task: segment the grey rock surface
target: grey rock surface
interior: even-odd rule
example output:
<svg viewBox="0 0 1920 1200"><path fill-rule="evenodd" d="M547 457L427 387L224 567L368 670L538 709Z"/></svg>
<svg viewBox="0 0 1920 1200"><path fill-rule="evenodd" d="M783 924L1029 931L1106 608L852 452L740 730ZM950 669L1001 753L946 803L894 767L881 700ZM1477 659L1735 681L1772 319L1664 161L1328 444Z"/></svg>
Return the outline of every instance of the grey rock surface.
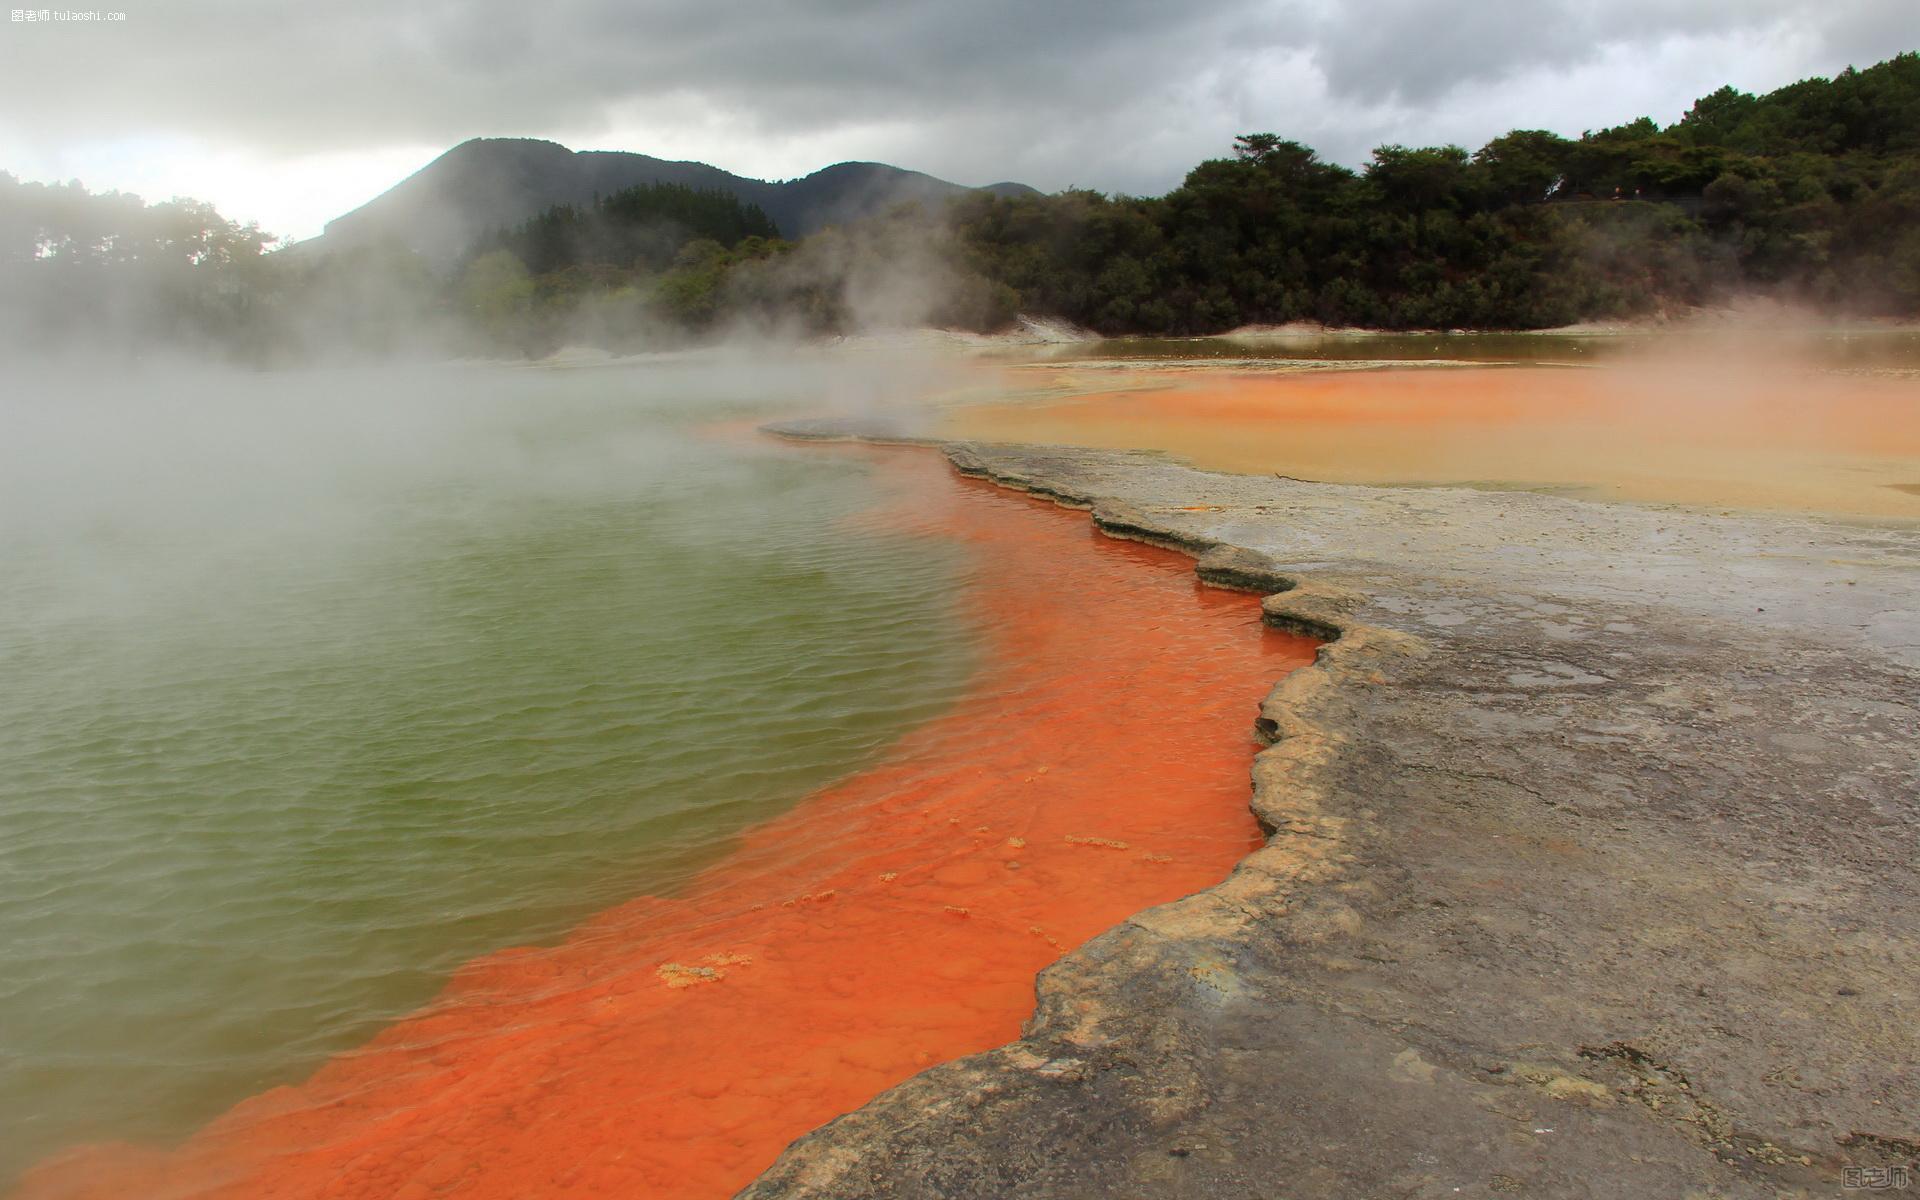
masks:
<svg viewBox="0 0 1920 1200"><path fill-rule="evenodd" d="M795 1143L745 1197L1760 1197L1841 1195L1851 1169L1920 1168L1920 531L1596 504L1528 494L1350 487L1208 473L1133 453L964 444L945 448L958 469L1089 509L1106 532L1188 549L1208 582L1265 592L1268 619L1330 637L1315 666L1280 681L1256 718L1271 745L1254 760L1252 805L1271 838L1215 889L1138 915L1045 971L1020 1042L928 1071Z"/></svg>

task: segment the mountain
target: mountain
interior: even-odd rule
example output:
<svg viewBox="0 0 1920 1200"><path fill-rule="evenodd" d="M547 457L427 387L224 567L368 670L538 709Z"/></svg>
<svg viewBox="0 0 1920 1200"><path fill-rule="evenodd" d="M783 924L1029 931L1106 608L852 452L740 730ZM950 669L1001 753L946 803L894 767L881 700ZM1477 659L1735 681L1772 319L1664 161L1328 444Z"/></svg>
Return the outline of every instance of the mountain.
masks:
<svg viewBox="0 0 1920 1200"><path fill-rule="evenodd" d="M377 241L395 240L438 262L456 259L482 233L517 224L557 204L586 205L597 197L642 184L663 183L726 191L761 208L786 237L800 237L829 225L853 221L907 201L934 202L975 190L921 173L877 163L849 162L832 165L805 177L778 183L741 177L704 163L664 160L625 151L575 151L547 140L502 138L465 141L366 204L328 223L318 245L308 244L307 249L340 250ZM1036 194L1034 189L1015 183L997 183L982 189L1002 195Z"/></svg>

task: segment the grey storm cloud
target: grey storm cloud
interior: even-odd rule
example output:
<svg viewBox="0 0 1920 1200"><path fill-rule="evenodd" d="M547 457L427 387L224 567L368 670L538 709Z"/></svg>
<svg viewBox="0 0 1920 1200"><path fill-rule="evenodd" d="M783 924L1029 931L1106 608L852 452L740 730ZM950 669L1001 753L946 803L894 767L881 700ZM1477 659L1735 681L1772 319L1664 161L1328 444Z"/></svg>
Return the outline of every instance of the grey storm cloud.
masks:
<svg viewBox="0 0 1920 1200"><path fill-rule="evenodd" d="M1469 93L1546 72L1549 101L1553 79L1601 61L1632 62L1678 39L1711 39L1774 38L1812 70L1873 61L1920 44L1920 4L1913 0L1240 0L1178 4L1157 0L805 0L783 4L726 0L581 0L263 5L254 0L113 0L129 7L124 26L0 27L0 116L13 140L188 136L278 154L450 142L467 136L643 128L677 114L706 113L746 136L779 140L885 127L871 156L912 148L913 165L991 179L1039 172L1042 186L1165 187L1201 153L1218 152L1234 132L1268 127L1349 157L1379 136L1456 137L1487 117L1466 114ZM1756 87L1730 52L1726 63L1703 62L1702 90L1729 81ZM1529 124L1533 94L1513 97L1506 124ZM1585 99L1597 118L1611 116L1602 95Z"/></svg>
<svg viewBox="0 0 1920 1200"><path fill-rule="evenodd" d="M37 123L76 132L132 123L234 131L248 137L318 141L446 135L476 125L579 124L619 101L688 95L744 109L774 131L854 118L981 106L1044 106L1094 90L1135 86L1143 75L1189 68L1257 4L1185 11L1154 0L872 2L841 0L775 5L706 0L507 2L395 5L356 1L294 8L205 0L175 0L159 10L133 10L123 29L52 29L16 35L6 43L6 95L39 110Z"/></svg>
<svg viewBox="0 0 1920 1200"><path fill-rule="evenodd" d="M1331 90L1339 96L1421 102L1441 98L1465 83L1497 81L1531 69L1560 68L1587 62L1606 49L1651 45L1667 38L1774 32L1789 36L1803 31L1847 59L1865 53L1865 62L1920 43L1920 6L1908 1L1810 4L1803 0L1561 0L1481 0L1460 4L1437 4L1427 0L1380 0L1369 4L1342 5L1314 28L1313 40ZM1740 64L1728 62L1729 80Z"/></svg>

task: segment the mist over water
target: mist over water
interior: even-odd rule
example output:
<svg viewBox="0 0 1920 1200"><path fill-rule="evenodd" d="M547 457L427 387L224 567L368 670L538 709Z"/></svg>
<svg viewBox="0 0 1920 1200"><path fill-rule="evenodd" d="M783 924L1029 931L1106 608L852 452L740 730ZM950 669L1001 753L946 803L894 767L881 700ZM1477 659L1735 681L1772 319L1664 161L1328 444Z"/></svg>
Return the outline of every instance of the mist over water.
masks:
<svg viewBox="0 0 1920 1200"><path fill-rule="evenodd" d="M13 374L0 407L0 1046L0 1186L31 1160L83 1139L175 1137L242 1097L290 1080L432 995L455 964L506 945L553 938L592 911L673 884L724 850L731 835L865 763L960 692L972 650L948 607L957 551L858 519L877 499L863 464L709 429L790 406L846 404L902 385L884 372L765 363L684 362L573 371L463 367L252 375L157 371L142 375Z"/></svg>
<svg viewBox="0 0 1920 1200"><path fill-rule="evenodd" d="M944 412L937 431L951 437L1160 450L1212 469L1356 484L1534 490L1591 500L1817 513L1853 520L1911 522L1920 518L1920 390L1920 336L1907 329L1786 324L1728 312L1713 322L1602 335L1268 331L1201 341L1135 339L1076 345L1031 365L1027 390Z"/></svg>

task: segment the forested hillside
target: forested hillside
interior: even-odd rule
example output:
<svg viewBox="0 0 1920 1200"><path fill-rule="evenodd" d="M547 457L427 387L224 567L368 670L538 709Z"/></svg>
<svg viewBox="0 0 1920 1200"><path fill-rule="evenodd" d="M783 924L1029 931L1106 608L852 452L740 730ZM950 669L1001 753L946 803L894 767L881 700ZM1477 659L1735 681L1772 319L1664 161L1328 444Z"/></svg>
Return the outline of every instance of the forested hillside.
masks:
<svg viewBox="0 0 1920 1200"><path fill-rule="evenodd" d="M149 206L132 197L0 179L0 299L8 339L18 344L157 340L272 361L344 348L359 352L541 353L572 340L623 350L681 343L744 328L812 335L880 324L930 323L991 330L1021 313L1064 318L1106 333L1193 334L1300 320L1391 328L1538 328L1601 318L1627 318L1761 293L1849 315L1920 317L1920 55L1912 54L1757 96L1722 87L1665 127L1648 118L1571 138L1536 130L1514 130L1478 148L1381 146L1359 170L1323 161L1309 148L1268 132L1239 136L1230 156L1202 163L1164 197L954 189L881 207L838 167L813 176L855 214L799 240L782 239L767 213L736 191L660 183L622 189L474 234L452 258L427 256L397 241L372 239L333 252L260 252L268 239L188 200Z"/></svg>
<svg viewBox="0 0 1920 1200"><path fill-rule="evenodd" d="M598 198L635 187L664 184L730 195L763 211L782 236L796 238L879 214L900 203L934 204L973 190L926 174L879 163L849 162L835 164L798 179L770 181L742 177L702 162L670 161L625 151L577 151L553 142L526 138L475 138L459 144L369 202L331 222L310 252L339 253L376 245L395 245L422 256L438 270L467 253L479 236L526 221L555 206L590 207ZM998 183L984 190L1011 195L1032 192L1022 184Z"/></svg>
<svg viewBox="0 0 1920 1200"><path fill-rule="evenodd" d="M1909 53L1867 70L1795 84L1760 98L1722 87L1664 129L1649 119L1568 139L1543 131L1512 131L1478 149L1381 147L1359 172L1320 161L1310 149L1267 133L1240 137L1233 158L1204 162L1165 198L1139 199L1082 192L1020 199L969 198L953 214L959 247L970 269L1015 291L1017 308L1062 316L1104 331L1202 333L1247 323L1304 320L1389 327L1540 327L1708 301L1730 292L1763 291L1852 312L1912 314L1920 309L1920 56Z"/></svg>
<svg viewBox="0 0 1920 1200"><path fill-rule="evenodd" d="M474 248L476 254L504 251L511 254L533 273L544 274L573 268L620 267L666 268L686 243L704 237L729 248L749 237L778 238L778 230L762 210L723 191L695 189L670 183L627 188L582 207L558 205L519 225L484 236Z"/></svg>

